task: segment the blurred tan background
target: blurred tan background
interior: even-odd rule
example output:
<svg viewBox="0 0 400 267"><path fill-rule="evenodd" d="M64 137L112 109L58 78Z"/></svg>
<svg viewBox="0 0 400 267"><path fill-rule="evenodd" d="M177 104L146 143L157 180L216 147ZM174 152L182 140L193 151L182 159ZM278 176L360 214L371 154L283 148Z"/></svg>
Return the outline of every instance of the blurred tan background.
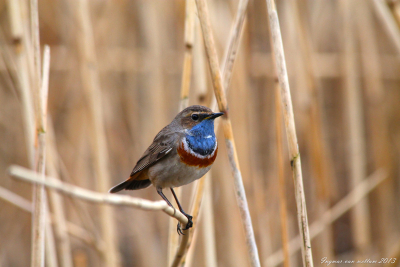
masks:
<svg viewBox="0 0 400 267"><path fill-rule="evenodd" d="M400 258L400 56L400 1L358 0L276 0L282 31L302 162L309 221L311 228L314 264L320 267L322 258L337 260ZM159 130L171 121L179 110L181 80L185 47L184 40L185 0L39 0L40 43L49 45L51 50L48 114L47 173L69 183L97 191L99 181L95 174L95 153L104 153L110 186L127 178L135 164ZM249 5L240 48L234 68L229 99L232 124L262 266L280 266L282 255L277 254L282 247L275 125L275 76L271 54L266 3L262 0L251 0ZM29 3L25 0L0 0L0 175L0 266L30 266L31 214L27 210L32 200L32 185L12 179L7 173L8 165L15 164L29 167L21 90L21 75L25 52L29 53L13 29L13 4L19 2L19 22L23 33L29 32ZM112 207L116 242L121 266L167 266L169 217L161 212L148 212L125 207ZM223 135L219 134L220 152L211 172L213 219L215 230L215 253L218 266L250 266L244 236L234 193L233 181L223 141ZM62 259L62 251L69 250L74 266L104 266L104 254L108 252L100 229L99 206L64 196L59 198L49 195L50 214L57 213L55 201L64 208L67 234L61 240L55 223L47 225L54 237L58 266L66 266ZM210 105L213 93L197 18L193 54L193 69L189 104ZM238 0L209 0L208 4L221 62L238 4ZM298 235L295 198L285 135L284 141L288 235L290 241ZM187 266L207 266L206 218L201 212L192 254ZM105 152L95 145L91 105L99 107L105 134ZM367 193L361 188L351 196L362 195L362 200L355 206L348 194L362 182L378 176L385 180ZM143 190L123 193L151 200L160 200L154 187ZM290 266L302 266L297 240L288 249L293 251ZM193 185L183 187L182 202L186 211L189 207Z"/></svg>

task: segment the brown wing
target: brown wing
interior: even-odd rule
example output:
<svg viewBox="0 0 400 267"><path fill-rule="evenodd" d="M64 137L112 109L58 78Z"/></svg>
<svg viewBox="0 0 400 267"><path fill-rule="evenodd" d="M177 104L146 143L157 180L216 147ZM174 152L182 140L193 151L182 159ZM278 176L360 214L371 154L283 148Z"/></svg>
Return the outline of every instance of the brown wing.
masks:
<svg viewBox="0 0 400 267"><path fill-rule="evenodd" d="M149 167L158 161L166 155L172 150L174 146L174 142L153 142L153 144L148 148L144 154L138 161L136 165L132 171L130 177L132 177L139 172Z"/></svg>
<svg viewBox="0 0 400 267"><path fill-rule="evenodd" d="M139 184L135 181L144 179L140 173L157 162L169 153L176 147L177 135L176 133L169 131L168 126L162 130L158 133L153 142L143 155L138 161L136 165L133 169L131 173L130 178L123 182L111 188L109 192L114 193L120 191L124 189L139 189L144 188L150 185L150 182L147 177L148 176L144 177L145 180Z"/></svg>

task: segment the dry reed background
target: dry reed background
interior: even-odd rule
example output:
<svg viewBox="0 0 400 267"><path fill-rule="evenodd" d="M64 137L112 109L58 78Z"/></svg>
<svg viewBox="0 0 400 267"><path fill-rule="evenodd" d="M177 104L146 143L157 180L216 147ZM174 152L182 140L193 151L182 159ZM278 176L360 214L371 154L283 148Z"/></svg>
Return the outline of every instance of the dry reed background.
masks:
<svg viewBox="0 0 400 267"><path fill-rule="evenodd" d="M277 0L277 7L281 26L297 129L315 266L320 266L321 258L342 260L397 258L396 266L400 259L400 104L400 1L366 0ZM125 179L137 160L159 130L173 119L179 108L181 80L185 50L184 39L185 1L143 0L139 1L39 0L40 47L48 44L51 50L49 86L46 166L47 174L72 184L96 191ZM271 52L266 0L249 1L246 21L228 95L230 113L241 169L262 266L277 266L282 263L282 243L278 159L275 116L276 77ZM52 224L46 226L54 236L57 259L46 258L46 266L107 266L106 260L115 257L121 262L113 266L166 266L168 255L168 217L165 213L145 211L124 207L106 208L47 191ZM22 53L34 53L22 49L13 23L13 4L20 2L20 32L30 32L29 0L1 0L0 5L0 141L0 171L3 175L0 181L0 266L26 266L30 265L32 185L11 179L6 170L12 164L31 166L24 125L23 67L29 65ZM185 266L250 266L244 233L235 197L234 185L221 130L219 156L210 174L211 192L202 203L209 209L200 211L198 223ZM196 16L193 52L193 64L189 103L210 105L213 93L200 27ZM298 236L296 208L287 144L283 142L284 167L290 266L301 266L300 242L292 240ZM209 0L208 5L217 49L221 62L239 1ZM160 200L152 188L126 194L152 200ZM188 212L194 185L182 189L182 201ZM115 233L100 230L114 223ZM117 246L115 255L108 249L113 240ZM45 255L53 254L49 248Z"/></svg>

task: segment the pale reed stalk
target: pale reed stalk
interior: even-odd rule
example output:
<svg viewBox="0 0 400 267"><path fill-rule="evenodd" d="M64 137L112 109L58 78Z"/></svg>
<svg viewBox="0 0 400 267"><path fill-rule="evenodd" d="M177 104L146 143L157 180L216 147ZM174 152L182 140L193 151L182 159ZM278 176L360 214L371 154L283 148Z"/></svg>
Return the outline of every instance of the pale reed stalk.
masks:
<svg viewBox="0 0 400 267"><path fill-rule="evenodd" d="M57 238L59 247L60 255L60 260L61 266L66 267L72 267L73 263L71 246L67 228L67 223L65 211L65 205L63 197L57 192L53 191L49 191L49 197L50 195L49 202L51 203L52 209L54 216L54 233ZM47 140L47 146L46 167L47 173L51 176L59 178L59 156L57 152L56 145L55 135L53 125L50 118L48 121Z"/></svg>
<svg viewBox="0 0 400 267"><path fill-rule="evenodd" d="M295 190L295 196L296 200L299 230L303 241L302 246L302 250L303 266L312 267L313 265L311 245L309 234L308 222L304 189L301 167L300 153L299 151L296 133L293 109L287 72L284 52L281 33L276 6L274 0L266 0L268 12L270 31L270 35L272 43L272 47L274 56L274 61L281 90L281 99L284 110L284 117L290 158L290 162L292 167Z"/></svg>
<svg viewBox="0 0 400 267"><path fill-rule="evenodd" d="M91 123L90 128L91 139L91 144L94 168L94 175L96 178L96 186L98 191L103 192L107 192L111 186L110 179L110 171L108 165L108 155L107 142L105 130L103 111L102 96L100 85L99 75L97 69L97 60L93 30L90 18L89 0L79 0L76 4L76 8L78 23L80 30L80 34L77 38L80 56L80 64L83 89L88 101L88 109ZM101 232L107 247L104 257L106 266L111 267L120 267L119 254L117 250L117 246L114 211L108 206L101 206L99 209L99 216Z"/></svg>
<svg viewBox="0 0 400 267"><path fill-rule="evenodd" d="M227 99L225 93L216 50L211 28L207 5L205 0L196 0L198 13L203 34L206 52L209 63L214 90L218 105L220 111L226 113L222 118L225 139L230 165L233 173L236 196L245 233L247 247L252 267L253 266L260 266L259 257L250 215L240 169L232 130L231 122L229 118Z"/></svg>
<svg viewBox="0 0 400 267"><path fill-rule="evenodd" d="M333 223L356 205L365 197L384 181L388 178L388 173L384 170L381 169L376 171L371 175L365 179L355 188L331 208L323 213L321 217L311 224L310 229L310 236L311 240L320 234ZM284 259L284 255L282 249L276 252L275 252L268 257L265 262L265 266L273 267L282 263ZM289 241L289 255L293 256L297 251L301 249L302 244L302 240L301 236L298 236Z"/></svg>
<svg viewBox="0 0 400 267"><path fill-rule="evenodd" d="M384 0L372 0L373 3L375 8L376 14L379 20L382 22L387 33L392 40L394 45L395 45L397 52L400 53L400 31L399 27L396 22L395 19L391 13L390 9L387 4L388 3ZM399 16L400 12L397 12L396 15Z"/></svg>
<svg viewBox="0 0 400 267"><path fill-rule="evenodd" d="M193 217L193 225L197 226L199 212L204 190L204 181L208 178L209 174L206 174L197 184L196 192L194 195L193 203L191 206L191 213ZM171 265L173 267L179 266L179 265L181 261L182 261L184 265L184 259L186 255L187 250L191 244L191 242L193 238L193 229L190 234L189 231L183 232L186 233L182 238L181 242L177 251L175 255L174 260Z"/></svg>
<svg viewBox="0 0 400 267"><path fill-rule="evenodd" d="M192 69L193 49L195 26L195 5L194 0L186 0L185 23L185 28L184 39L185 49L183 69L181 85L181 89L180 110L185 109L189 104L189 95L191 80ZM169 233L168 256L168 265L171 265L174 260L175 262L175 255L178 249L177 248L179 244L179 237L177 234L176 221L170 218L169 225ZM174 189L176 194L177 198L180 199L182 192L182 187L178 187ZM184 237L182 241L187 240Z"/></svg>
<svg viewBox="0 0 400 267"><path fill-rule="evenodd" d="M181 224L186 225L188 222L187 218L179 211L169 206L164 200L156 201L150 201L143 199L131 197L127 195L114 195L106 193L101 193L92 191L73 185L63 182L58 179L52 177L46 176L44 181L38 173L20 166L13 165L9 167L9 174L20 179L31 183L43 185L49 188L54 189L64 194L94 203L109 204L119 206L128 206L143 210L152 211L160 210L172 217L176 218Z"/></svg>
<svg viewBox="0 0 400 267"><path fill-rule="evenodd" d="M38 7L38 0L30 0L31 32L31 38L33 50L33 71L31 77L33 81L34 102L36 119L36 128L35 161L35 168L36 172L41 174L42 179L44 179L45 171L45 146L46 142L45 137L48 83L48 79L42 83L41 70L40 47L39 22ZM34 212L32 218L32 236L31 259L31 267L42 267L45 263L45 233L47 200L44 186L34 186L33 191L33 196ZM48 68L42 73L48 77L49 63L43 65Z"/></svg>
<svg viewBox="0 0 400 267"><path fill-rule="evenodd" d="M280 97L280 88L279 84L276 84L275 89L275 116L276 138L276 142L277 160L278 164L279 188L280 211L282 244L282 248L284 256L283 267L289 267L289 259L288 238L287 215L286 193L285 186L286 188L285 179L285 171L283 159L283 151L282 128L281 114L282 112Z"/></svg>
<svg viewBox="0 0 400 267"><path fill-rule="evenodd" d="M347 142L349 167L350 167L349 178L349 183L351 188L355 188L366 176L367 171L366 166L367 162L366 151L366 141L364 133L365 129L363 113L364 115L361 86L358 76L358 71L356 53L356 44L353 12L356 8L354 0L341 0L338 3L343 16L342 40L343 54L342 67L344 79L344 105L346 109ZM356 250L355 258L361 259L371 241L371 228L368 199L364 199L351 211L351 223L353 243Z"/></svg>
<svg viewBox="0 0 400 267"><path fill-rule="evenodd" d="M230 83L233 66L234 62L236 58L237 51L240 43L240 39L245 17L248 1L249 0L243 0L239 2L237 14L234 22L229 40L224 63L223 71L224 77L225 91L226 91ZM183 237L180 244L178 249L173 263L171 266L178 266L180 262L183 267L185 262L186 253L190 246L193 235L194 227L189 233L189 238ZM201 197L204 191L204 184L206 177L204 177L199 180L197 188L195 192L194 200L192 207L191 213L198 213L201 203ZM216 110L217 106L215 99L213 99L213 104L211 104L213 110ZM182 99L185 99L184 88L182 82ZM215 124L215 129L218 129L218 121Z"/></svg>
<svg viewBox="0 0 400 267"><path fill-rule="evenodd" d="M83 228L71 222L67 221L65 223L66 233L71 235L97 250L99 253L104 253L104 243L96 241L93 235ZM32 214L33 210L33 206L31 202L7 189L0 186L0 198L21 209ZM56 224L57 215L49 214L47 219L49 223Z"/></svg>

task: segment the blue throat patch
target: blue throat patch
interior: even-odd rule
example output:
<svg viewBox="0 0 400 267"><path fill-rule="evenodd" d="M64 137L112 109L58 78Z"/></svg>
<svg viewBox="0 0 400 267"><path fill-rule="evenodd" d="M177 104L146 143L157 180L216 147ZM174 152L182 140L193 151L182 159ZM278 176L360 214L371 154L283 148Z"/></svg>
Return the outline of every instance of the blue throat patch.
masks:
<svg viewBox="0 0 400 267"><path fill-rule="evenodd" d="M216 142L216 139L214 131L214 120L205 120L200 123L191 129L186 136L187 143L191 150L200 155L205 156L212 154L214 150Z"/></svg>

